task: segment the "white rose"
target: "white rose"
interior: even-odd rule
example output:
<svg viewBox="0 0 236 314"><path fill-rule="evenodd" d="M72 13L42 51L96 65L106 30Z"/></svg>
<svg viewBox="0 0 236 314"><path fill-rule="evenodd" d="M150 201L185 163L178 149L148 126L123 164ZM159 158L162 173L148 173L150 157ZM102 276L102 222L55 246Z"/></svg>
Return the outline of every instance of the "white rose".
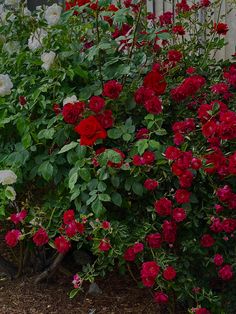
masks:
<svg viewBox="0 0 236 314"><path fill-rule="evenodd" d="M43 53L41 56L41 61L43 62L42 67L43 68L46 70L49 70L54 61L56 55L55 52L51 51L48 53Z"/></svg>
<svg viewBox="0 0 236 314"><path fill-rule="evenodd" d="M0 170L0 183L3 185L10 185L16 182L17 178L16 174L11 170Z"/></svg>
<svg viewBox="0 0 236 314"><path fill-rule="evenodd" d="M68 97L63 100L63 106L68 103L75 103L77 101L77 97L74 95L69 97Z"/></svg>
<svg viewBox="0 0 236 314"><path fill-rule="evenodd" d="M10 42L4 43L3 48L3 50L7 52L10 56L11 55L19 51L20 47L20 46L19 42L15 41L8 41Z"/></svg>
<svg viewBox="0 0 236 314"><path fill-rule="evenodd" d="M42 46L42 42L44 38L49 34L43 29L38 28L34 33L32 33L28 41L28 46L30 50L34 51Z"/></svg>
<svg viewBox="0 0 236 314"><path fill-rule="evenodd" d="M10 94L11 92L12 87L13 89L13 85L10 78L8 74L0 74L0 96L4 96L3 97Z"/></svg>
<svg viewBox="0 0 236 314"><path fill-rule="evenodd" d="M50 25L56 25L58 22L59 21L62 10L62 9L63 8L55 3L53 5L48 7L45 12L45 18L49 26Z"/></svg>

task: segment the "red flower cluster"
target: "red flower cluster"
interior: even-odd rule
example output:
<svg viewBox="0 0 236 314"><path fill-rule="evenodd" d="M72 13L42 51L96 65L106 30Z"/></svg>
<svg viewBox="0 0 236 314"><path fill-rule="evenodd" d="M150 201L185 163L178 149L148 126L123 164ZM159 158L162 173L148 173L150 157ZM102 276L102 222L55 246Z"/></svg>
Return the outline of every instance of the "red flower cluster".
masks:
<svg viewBox="0 0 236 314"><path fill-rule="evenodd" d="M220 22L218 23L214 23L214 31L220 35L226 35L229 29L227 24Z"/></svg>
<svg viewBox="0 0 236 314"><path fill-rule="evenodd" d="M6 235L5 236L5 240L6 242L9 247L15 247L18 243L19 239L21 235L21 232L20 231L16 229L11 229L13 230L8 231Z"/></svg>
<svg viewBox="0 0 236 314"><path fill-rule="evenodd" d="M64 228L66 235L70 238L74 236L79 233L79 234L83 234L85 229L84 224L76 221L75 219L75 215L74 210L70 210L72 209L68 210L63 214L63 221L65 225Z"/></svg>
<svg viewBox="0 0 236 314"><path fill-rule="evenodd" d="M80 141L80 145L92 146L96 141L98 139L105 139L107 135L106 131L105 130L94 116L90 116L90 117L84 119L75 127L75 131L81 136Z"/></svg>
<svg viewBox="0 0 236 314"><path fill-rule="evenodd" d="M182 101L189 97L194 96L204 85L206 81L204 80L206 79L199 75L193 75L193 76L186 78L180 85L175 88L171 90L171 95L172 99L178 102Z"/></svg>
<svg viewBox="0 0 236 314"><path fill-rule="evenodd" d="M41 228L34 234L33 238L33 242L37 245L35 246L42 246L48 243L49 239L48 235L45 229Z"/></svg>
<svg viewBox="0 0 236 314"><path fill-rule="evenodd" d="M142 243L138 242L137 241L134 245L126 249L125 254L124 252L124 256L123 256L126 261L134 261L136 257L137 254L143 251L144 247L144 245Z"/></svg>
<svg viewBox="0 0 236 314"><path fill-rule="evenodd" d="M141 277L143 285L147 287L151 287L154 285L155 281L156 278L160 270L160 266L154 261L148 261L150 262L145 262L142 264L141 273Z"/></svg>
<svg viewBox="0 0 236 314"><path fill-rule="evenodd" d="M235 64L231 64L227 72L226 70L224 73L224 77L227 81L232 87L236 88L236 66Z"/></svg>
<svg viewBox="0 0 236 314"><path fill-rule="evenodd" d="M133 158L133 164L136 166L151 165L155 160L155 154L151 151L146 151L142 156L138 155L134 155Z"/></svg>
<svg viewBox="0 0 236 314"><path fill-rule="evenodd" d="M85 108L85 103L81 102L77 102L73 103L68 103L63 106L62 113L63 117L65 122L69 124L76 124L81 117L82 119L82 114Z"/></svg>

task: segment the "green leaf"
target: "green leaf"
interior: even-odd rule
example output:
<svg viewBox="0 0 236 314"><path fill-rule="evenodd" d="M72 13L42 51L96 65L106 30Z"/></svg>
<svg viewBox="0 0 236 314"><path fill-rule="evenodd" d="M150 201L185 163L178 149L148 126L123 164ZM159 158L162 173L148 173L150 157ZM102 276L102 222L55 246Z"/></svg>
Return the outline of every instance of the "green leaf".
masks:
<svg viewBox="0 0 236 314"><path fill-rule="evenodd" d="M159 130L155 130L155 134L161 136L168 134L166 133L168 132L164 129L157 129Z"/></svg>
<svg viewBox="0 0 236 314"><path fill-rule="evenodd" d="M116 205L120 207L122 203L122 198L120 194L116 192L114 192L113 194L112 192L111 198L112 202Z"/></svg>
<svg viewBox="0 0 236 314"><path fill-rule="evenodd" d="M81 168L83 169L79 169L79 175L84 181L89 182L91 179L91 177L89 169L85 168Z"/></svg>
<svg viewBox="0 0 236 314"><path fill-rule="evenodd" d="M99 194L99 200L104 202L108 202L112 200L111 199L110 195L106 194Z"/></svg>
<svg viewBox="0 0 236 314"><path fill-rule="evenodd" d="M70 190L72 190L74 187L77 181L78 177L78 170L75 168L71 169L74 171L70 171L69 177L69 181L68 185Z"/></svg>
<svg viewBox="0 0 236 314"><path fill-rule="evenodd" d="M77 294L80 290L78 289L72 289L74 290L70 291L69 296L70 299L73 299Z"/></svg>
<svg viewBox="0 0 236 314"><path fill-rule="evenodd" d="M31 136L28 132L27 135L26 133L22 139L22 143L24 147L25 148L26 148L27 150L28 146L29 148L32 142Z"/></svg>
<svg viewBox="0 0 236 314"><path fill-rule="evenodd" d="M53 172L53 168L52 164L48 161L46 161L44 162L40 165L38 169L38 173L47 181L48 181L52 178Z"/></svg>
<svg viewBox="0 0 236 314"><path fill-rule="evenodd" d="M62 147L60 151L59 150L58 154L61 154L70 150L74 148L78 145L80 144L77 142L72 141L72 142Z"/></svg>
<svg viewBox="0 0 236 314"><path fill-rule="evenodd" d="M92 203L92 210L95 215L96 218L100 218L105 212L105 210L104 206L103 206L101 201L97 198L95 202Z"/></svg>
<svg viewBox="0 0 236 314"><path fill-rule="evenodd" d="M45 129L40 131L38 135L38 138L41 139L52 139L55 133L55 129L53 128L49 129Z"/></svg>
<svg viewBox="0 0 236 314"><path fill-rule="evenodd" d="M117 152L111 149L106 149L105 152L101 153L98 158L99 162L100 165L103 166L107 165L108 160L109 161L113 161L111 162L117 163L121 162L121 155Z"/></svg>
<svg viewBox="0 0 236 314"><path fill-rule="evenodd" d="M132 189L134 193L140 196L144 195L143 194L143 186L142 184L138 182L134 182L132 186Z"/></svg>
<svg viewBox="0 0 236 314"><path fill-rule="evenodd" d="M121 130L117 128L112 128L114 129L109 129L107 133L109 138L113 139L117 139L121 137L122 136L122 132Z"/></svg>
<svg viewBox="0 0 236 314"><path fill-rule="evenodd" d="M139 147L138 148L138 152L141 156L143 154L148 147L148 140L146 139L141 140L137 141L135 146Z"/></svg>
<svg viewBox="0 0 236 314"><path fill-rule="evenodd" d="M123 140L127 142L131 140L132 136L132 135L128 133L124 133L126 134L123 134L122 139L123 137Z"/></svg>

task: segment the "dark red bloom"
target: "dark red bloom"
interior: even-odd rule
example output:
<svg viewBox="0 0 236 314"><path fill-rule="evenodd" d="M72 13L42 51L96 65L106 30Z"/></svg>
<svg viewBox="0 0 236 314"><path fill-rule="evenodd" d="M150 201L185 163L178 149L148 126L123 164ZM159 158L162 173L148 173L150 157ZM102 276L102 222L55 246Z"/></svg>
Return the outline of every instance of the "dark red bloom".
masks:
<svg viewBox="0 0 236 314"><path fill-rule="evenodd" d="M173 27L172 30L174 34L183 35L185 35L185 30L183 26L181 25L177 25Z"/></svg>
<svg viewBox="0 0 236 314"><path fill-rule="evenodd" d="M106 230L110 229L111 225L109 221L103 221L101 227L105 230Z"/></svg>
<svg viewBox="0 0 236 314"><path fill-rule="evenodd" d="M70 242L63 236L60 236L56 238L55 237L54 244L56 248L59 253L64 254L68 252L71 246Z"/></svg>
<svg viewBox="0 0 236 314"><path fill-rule="evenodd" d="M105 110L105 111L96 115L96 117L99 122L104 129L111 128L113 126L114 120L113 116L112 115L112 111L110 110Z"/></svg>
<svg viewBox="0 0 236 314"><path fill-rule="evenodd" d="M205 248L207 248L213 246L213 245L215 242L214 238L210 235L208 234L204 234L201 239L201 246Z"/></svg>
<svg viewBox="0 0 236 314"><path fill-rule="evenodd" d="M175 222L173 221L169 221L165 220L162 226L163 232L163 240L166 242L171 244L175 242L176 238L176 233L177 227Z"/></svg>
<svg viewBox="0 0 236 314"><path fill-rule="evenodd" d="M104 238L104 239L101 240L99 244L98 249L101 251L108 251L111 247L111 245L109 239Z"/></svg>
<svg viewBox="0 0 236 314"><path fill-rule="evenodd" d="M172 204L172 202L168 199L164 197L160 199L154 202L156 203L154 203L155 211L156 211L158 215L162 216L166 216L171 214Z"/></svg>
<svg viewBox="0 0 236 314"><path fill-rule="evenodd" d="M220 35L226 35L229 29L227 24L219 22L220 23L214 23L214 31Z"/></svg>
<svg viewBox="0 0 236 314"><path fill-rule="evenodd" d="M21 235L21 232L19 230L15 229L8 231L6 235L5 236L5 240L8 246L11 247L15 247L18 243L18 241Z"/></svg>
<svg viewBox="0 0 236 314"><path fill-rule="evenodd" d="M147 101L152 98L155 94L153 90L149 88L144 88L146 87L142 86L138 88L134 95L135 102L138 104L142 105Z"/></svg>
<svg viewBox="0 0 236 314"><path fill-rule="evenodd" d="M33 242L37 245L35 246L42 246L48 243L49 239L48 235L45 229L41 228L34 234L33 238Z"/></svg>
<svg viewBox="0 0 236 314"><path fill-rule="evenodd" d="M150 248L159 248L161 247L162 239L161 234L159 233L153 233L155 234L151 234L147 235L146 240Z"/></svg>
<svg viewBox="0 0 236 314"><path fill-rule="evenodd" d="M160 270L160 266L154 261L148 261L150 262L145 262L142 264L141 275L142 281L144 286L149 287L153 286L156 278Z"/></svg>
<svg viewBox="0 0 236 314"><path fill-rule="evenodd" d="M163 278L168 281L169 281L173 280L176 276L176 271L172 266L168 266L163 272Z"/></svg>
<svg viewBox="0 0 236 314"><path fill-rule="evenodd" d="M142 128L136 132L136 139L148 139L149 137L149 130L146 128Z"/></svg>
<svg viewBox="0 0 236 314"><path fill-rule="evenodd" d="M182 58L183 56L181 52L176 50L169 50L167 56L168 56L168 60L171 62L179 62Z"/></svg>
<svg viewBox="0 0 236 314"><path fill-rule="evenodd" d="M165 90L166 90L167 84L163 75L158 71L151 71L145 76L144 81L144 87L149 88L154 91L157 96L160 95L164 94Z"/></svg>
<svg viewBox="0 0 236 314"><path fill-rule="evenodd" d="M169 297L168 299L168 295L162 292L155 292L154 297L155 302L157 302L159 304L164 304L168 303Z"/></svg>
<svg viewBox="0 0 236 314"><path fill-rule="evenodd" d="M78 231L76 222L75 221L71 221L70 223L66 225L65 230L66 234L69 238L74 236L76 235Z"/></svg>
<svg viewBox="0 0 236 314"><path fill-rule="evenodd" d="M175 208L173 211L173 215L172 213L173 218L176 222L180 222L186 219L186 213L184 209L182 208Z"/></svg>
<svg viewBox="0 0 236 314"><path fill-rule="evenodd" d="M211 312L205 308L198 308L197 310L196 308L195 314L211 314ZM203 1L207 1L209 0L205 0Z"/></svg>
<svg viewBox="0 0 236 314"><path fill-rule="evenodd" d="M159 16L160 25L162 26L167 25L169 25L173 23L173 13L169 11L164 12L162 15Z"/></svg>
<svg viewBox="0 0 236 314"><path fill-rule="evenodd" d="M53 103L53 110L56 115L60 114L61 113L61 109L59 104L55 103L54 105Z"/></svg>
<svg viewBox="0 0 236 314"><path fill-rule="evenodd" d="M103 89L103 94L104 96L114 100L118 98L123 88L121 84L115 80L112 80L105 83Z"/></svg>
<svg viewBox="0 0 236 314"><path fill-rule="evenodd" d="M135 254L142 252L144 248L144 245L141 243L138 242L133 245L133 249Z"/></svg>
<svg viewBox="0 0 236 314"><path fill-rule="evenodd" d="M97 139L104 139L108 136L105 130L94 116L91 116L83 120L75 127L75 131L79 134L80 134L80 145L91 146L95 143Z"/></svg>
<svg viewBox="0 0 236 314"><path fill-rule="evenodd" d="M104 107L105 105L105 101L102 97L96 96L94 96L90 98L89 105L90 110L91 110L96 113L100 112Z"/></svg>
<svg viewBox="0 0 236 314"><path fill-rule="evenodd" d="M25 209L23 210L18 213L12 214L10 215L10 219L13 223L17 225L17 224L21 222L25 219L27 215L27 211Z"/></svg>
<svg viewBox="0 0 236 314"><path fill-rule="evenodd" d="M188 191L184 189L178 189L177 191L176 189L175 198L177 202L178 203L180 204L187 203L189 202L191 193Z"/></svg>
<svg viewBox="0 0 236 314"><path fill-rule="evenodd" d="M23 96L19 96L19 102L21 106L24 106L27 102L26 98Z"/></svg>
<svg viewBox="0 0 236 314"><path fill-rule="evenodd" d="M75 220L75 213L73 209L68 209L70 210L65 211L63 215L63 220L64 224L69 224L73 221Z"/></svg>
<svg viewBox="0 0 236 314"><path fill-rule="evenodd" d="M123 256L126 261L133 261L135 260L136 254L135 255L133 246L128 248L127 248Z"/></svg>
<svg viewBox="0 0 236 314"><path fill-rule="evenodd" d="M216 266L220 266L224 263L224 259L222 255L220 254L216 254L213 259L214 263Z"/></svg>
<svg viewBox="0 0 236 314"><path fill-rule="evenodd" d="M153 96L153 97L146 101L145 100L144 106L149 113L156 114L160 114L162 111L162 103L159 97L155 96Z"/></svg>
<svg viewBox="0 0 236 314"><path fill-rule="evenodd" d="M232 266L230 265L226 265L222 267L218 272L219 277L223 280L229 280L233 277L233 273Z"/></svg>
<svg viewBox="0 0 236 314"><path fill-rule="evenodd" d="M65 122L69 124L75 124L81 117L85 107L85 104L82 102L77 102L73 103L68 103L63 106L62 113L63 117Z"/></svg>
<svg viewBox="0 0 236 314"><path fill-rule="evenodd" d="M165 157L170 160L174 160L180 157L181 155L181 151L177 148L173 146L169 146L169 148L168 146L165 152Z"/></svg>
<svg viewBox="0 0 236 314"><path fill-rule="evenodd" d="M156 180L152 179L148 178L150 179L146 179L144 183L144 186L146 189L152 191L150 190L155 190L158 186L159 184Z"/></svg>

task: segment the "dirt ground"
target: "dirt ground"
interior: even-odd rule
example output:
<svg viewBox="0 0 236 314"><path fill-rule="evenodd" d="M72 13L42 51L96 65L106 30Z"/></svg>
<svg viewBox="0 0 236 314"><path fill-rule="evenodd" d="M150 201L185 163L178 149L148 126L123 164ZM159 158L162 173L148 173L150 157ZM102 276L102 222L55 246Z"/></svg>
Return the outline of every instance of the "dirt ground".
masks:
<svg viewBox="0 0 236 314"><path fill-rule="evenodd" d="M63 276L55 277L49 282L34 286L32 279L23 278L12 281L2 279L0 282L0 314L109 314L124 314L128 313L137 314L160 314L158 305L153 302L152 296L150 291L146 289L140 289L132 279L127 276L120 276L113 274L106 279L98 281L99 286L102 291L101 295L93 297L84 292L77 295L74 299L70 300L68 294L72 287L67 277ZM89 288L86 285L85 292Z"/></svg>

